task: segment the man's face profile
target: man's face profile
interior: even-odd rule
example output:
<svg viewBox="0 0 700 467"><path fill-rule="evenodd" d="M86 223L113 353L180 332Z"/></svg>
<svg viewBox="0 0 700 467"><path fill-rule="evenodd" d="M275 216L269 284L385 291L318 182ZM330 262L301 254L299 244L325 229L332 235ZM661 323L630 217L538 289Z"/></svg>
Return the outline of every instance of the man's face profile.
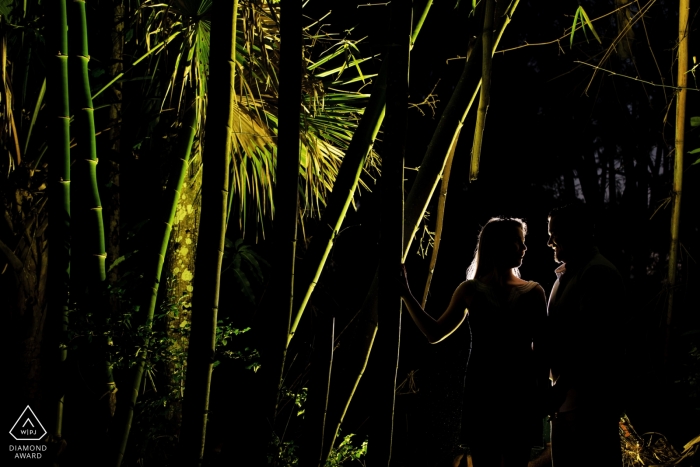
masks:
<svg viewBox="0 0 700 467"><path fill-rule="evenodd" d="M567 252L565 245L566 241L562 242L562 236L555 217L549 217L548 228L549 237L547 245L554 249L554 260L557 262L566 262Z"/></svg>

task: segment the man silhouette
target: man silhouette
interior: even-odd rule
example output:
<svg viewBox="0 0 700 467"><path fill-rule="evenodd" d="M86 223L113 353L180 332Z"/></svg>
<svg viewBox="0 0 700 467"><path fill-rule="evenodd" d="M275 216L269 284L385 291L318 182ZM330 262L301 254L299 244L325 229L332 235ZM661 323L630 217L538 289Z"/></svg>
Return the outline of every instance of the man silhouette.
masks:
<svg viewBox="0 0 700 467"><path fill-rule="evenodd" d="M584 204L572 204L550 211L548 224L549 238L548 245L554 249L555 261L562 263L556 270L557 278L550 295L548 306L548 342L552 385L551 420L552 463L554 467L576 467L590 464L593 454L596 466L622 466L622 460L618 430L619 418L621 414L619 373L617 365L622 356L620 346L623 318L624 294L622 278L615 266L602 256L594 245L592 217Z"/></svg>

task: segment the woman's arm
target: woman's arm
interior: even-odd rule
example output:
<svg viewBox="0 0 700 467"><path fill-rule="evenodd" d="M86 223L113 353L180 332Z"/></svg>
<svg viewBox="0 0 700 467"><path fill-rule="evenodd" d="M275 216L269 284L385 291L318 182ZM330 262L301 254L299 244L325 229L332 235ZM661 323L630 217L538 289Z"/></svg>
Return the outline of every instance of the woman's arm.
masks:
<svg viewBox="0 0 700 467"><path fill-rule="evenodd" d="M467 282L460 284L455 291L447 309L437 321L426 312L412 294L407 280L405 268L403 268L403 276L404 280L401 285L401 297L405 302L410 315L420 330L428 339L431 344L440 342L454 332L462 323L467 315L471 300L471 296L467 291Z"/></svg>

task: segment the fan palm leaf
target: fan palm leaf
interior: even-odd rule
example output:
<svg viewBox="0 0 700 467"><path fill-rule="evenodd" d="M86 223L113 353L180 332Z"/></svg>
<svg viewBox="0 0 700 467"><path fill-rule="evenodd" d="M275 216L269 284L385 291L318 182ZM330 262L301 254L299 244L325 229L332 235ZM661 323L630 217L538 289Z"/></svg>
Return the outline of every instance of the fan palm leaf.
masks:
<svg viewBox="0 0 700 467"><path fill-rule="evenodd" d="M240 28L237 32L237 76L235 85L237 102L232 159L232 187L228 213L237 212L240 227L245 231L247 218L255 219L258 225L274 216L274 200L272 194L276 164L277 104L279 77L279 6L253 0L239 3ZM316 216L323 207L368 96L347 89L353 83L357 86L375 75L362 73L361 65L370 58L361 56L356 41L332 40L326 34L310 33L313 24L305 28L305 38L302 121L300 172L301 211L306 216ZM171 63L160 108L179 108L186 99L198 99L201 128L207 99L207 83L211 20L211 0L177 0L168 5L153 1L144 3L142 8L150 10L146 26L146 51L161 47L151 58L154 64L166 53ZM377 166L377 156L372 152L369 167ZM194 96L184 91L187 87L194 89ZM161 45L166 41L173 41L166 47ZM256 213L247 212L252 205ZM160 66L151 64L152 70ZM178 32L178 39L171 39Z"/></svg>

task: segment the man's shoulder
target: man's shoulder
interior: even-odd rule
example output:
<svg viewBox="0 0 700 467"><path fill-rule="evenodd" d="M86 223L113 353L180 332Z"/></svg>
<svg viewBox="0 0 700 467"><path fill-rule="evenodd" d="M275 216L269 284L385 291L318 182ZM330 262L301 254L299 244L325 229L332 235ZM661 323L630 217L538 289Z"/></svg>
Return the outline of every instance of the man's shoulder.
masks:
<svg viewBox="0 0 700 467"><path fill-rule="evenodd" d="M587 264L581 269L580 276L588 280L595 278L601 281L622 281L622 276L616 266L604 256L600 252L596 251L596 252Z"/></svg>

